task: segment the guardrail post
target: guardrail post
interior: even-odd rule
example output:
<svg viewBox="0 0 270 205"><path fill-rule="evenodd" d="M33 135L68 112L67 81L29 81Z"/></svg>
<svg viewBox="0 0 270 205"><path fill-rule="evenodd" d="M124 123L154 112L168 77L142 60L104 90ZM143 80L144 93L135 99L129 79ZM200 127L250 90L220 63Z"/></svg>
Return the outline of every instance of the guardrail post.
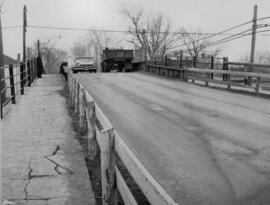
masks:
<svg viewBox="0 0 270 205"><path fill-rule="evenodd" d="M256 84L255 93L258 94L259 93L260 83L260 77L257 77Z"/></svg>
<svg viewBox="0 0 270 205"><path fill-rule="evenodd" d="M211 56L211 65L210 69L212 69L213 71L214 67L214 58L215 57ZM213 80L214 75L212 72L210 75L211 80L212 78Z"/></svg>
<svg viewBox="0 0 270 205"><path fill-rule="evenodd" d="M15 90L14 79L13 66L11 63L9 66L9 72L10 82L11 96L12 100L12 104L15 104L16 103L15 94Z"/></svg>
<svg viewBox="0 0 270 205"><path fill-rule="evenodd" d="M223 57L223 70L226 70L226 59L227 58ZM223 81L226 81L227 77L226 74L223 74Z"/></svg>
<svg viewBox="0 0 270 205"><path fill-rule="evenodd" d="M197 62L197 57L196 54L193 58L193 64L194 68L196 68Z"/></svg>
<svg viewBox="0 0 270 205"><path fill-rule="evenodd" d="M180 78L184 80L185 80L185 72L183 68L183 52L181 49L180 53L179 62L179 67L181 75Z"/></svg>
<svg viewBox="0 0 270 205"><path fill-rule="evenodd" d="M85 120L86 116L85 109L85 100L86 102L85 95L85 89L83 88L80 89L79 102L79 126L82 131L84 131L85 125Z"/></svg>
<svg viewBox="0 0 270 205"><path fill-rule="evenodd" d="M101 131L101 137L103 142L104 142L103 146L99 146L101 147L101 168L102 188L102 195L103 205L112 204L116 204L117 198L116 180L115 171L115 153L114 142L115 138L114 133L114 128L112 128L105 130Z"/></svg>
<svg viewBox="0 0 270 205"><path fill-rule="evenodd" d="M154 64L155 68L154 66L155 69L155 73L157 73L156 62L156 56L154 59Z"/></svg>
<svg viewBox="0 0 270 205"><path fill-rule="evenodd" d="M86 103L86 113L88 132L88 155L90 159L93 159L97 154L98 149L97 147L96 130L96 120L95 109L95 105L94 101L92 101Z"/></svg>
<svg viewBox="0 0 270 205"><path fill-rule="evenodd" d="M75 78L72 78L72 82L71 89L72 89L71 96L71 102L73 108L75 105L75 96L76 88L75 90L76 85L76 81Z"/></svg>
<svg viewBox="0 0 270 205"><path fill-rule="evenodd" d="M208 86L209 85L208 81L210 77L210 73L207 72L205 78L206 76L205 85Z"/></svg>
<svg viewBox="0 0 270 205"><path fill-rule="evenodd" d="M79 98L80 86L78 81L76 78L75 83L74 91L75 89L75 94L74 99L75 97L74 102L74 113L77 114L79 113Z"/></svg>
<svg viewBox="0 0 270 205"><path fill-rule="evenodd" d="M165 64L163 65L168 66L168 59L166 54L165 57Z"/></svg>
<svg viewBox="0 0 270 205"><path fill-rule="evenodd" d="M24 95L24 65L22 62L20 65L20 81L21 91L21 95Z"/></svg>

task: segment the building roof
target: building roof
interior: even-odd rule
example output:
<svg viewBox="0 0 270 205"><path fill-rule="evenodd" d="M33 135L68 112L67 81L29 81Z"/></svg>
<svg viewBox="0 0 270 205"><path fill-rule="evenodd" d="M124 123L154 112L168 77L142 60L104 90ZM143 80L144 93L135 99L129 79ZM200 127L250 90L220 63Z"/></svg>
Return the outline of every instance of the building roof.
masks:
<svg viewBox="0 0 270 205"><path fill-rule="evenodd" d="M6 55L3 55L4 65L15 64L19 63L18 62L18 61Z"/></svg>

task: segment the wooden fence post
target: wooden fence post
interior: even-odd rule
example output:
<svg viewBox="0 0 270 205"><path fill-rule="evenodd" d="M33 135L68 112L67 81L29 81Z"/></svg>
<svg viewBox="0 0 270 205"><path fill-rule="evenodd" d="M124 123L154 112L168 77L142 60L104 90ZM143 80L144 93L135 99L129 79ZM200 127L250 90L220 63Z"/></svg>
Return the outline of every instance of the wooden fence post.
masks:
<svg viewBox="0 0 270 205"><path fill-rule="evenodd" d="M100 136L103 142L103 145L99 147L101 147L101 168L102 188L102 195L103 205L105 205L110 204L108 205L116 204L117 198L116 180L115 169L115 153L114 142L115 138L114 133L114 128L112 128L105 130L101 131L101 136Z"/></svg>
<svg viewBox="0 0 270 205"><path fill-rule="evenodd" d="M27 60L27 75L28 87L31 87L31 71L30 64L30 60Z"/></svg>
<svg viewBox="0 0 270 205"><path fill-rule="evenodd" d="M210 73L206 72L205 78L206 76L205 85L208 86L209 85L208 81L210 76Z"/></svg>
<svg viewBox="0 0 270 205"><path fill-rule="evenodd" d="M195 83L195 76L196 74L194 70L192 73L192 83Z"/></svg>
<svg viewBox="0 0 270 205"><path fill-rule="evenodd" d="M21 95L24 95L24 66L22 62L20 65L20 83Z"/></svg>
<svg viewBox="0 0 270 205"><path fill-rule="evenodd" d="M86 100L85 95L85 90L84 88L80 88L79 103L79 128L83 131L84 131L85 125L85 120L86 116L85 109L86 106L85 105Z"/></svg>
<svg viewBox="0 0 270 205"><path fill-rule="evenodd" d="M74 87L75 91L75 94L74 99L75 97L74 102L74 113L77 114L79 113L79 99L80 85L78 81L78 79L76 79L75 82L75 89Z"/></svg>
<svg viewBox="0 0 270 205"><path fill-rule="evenodd" d="M166 54L165 57L165 66L168 66L168 58Z"/></svg>
<svg viewBox="0 0 270 205"><path fill-rule="evenodd" d="M255 90L256 94L259 94L260 82L260 77L257 77L256 83L256 87Z"/></svg>
<svg viewBox="0 0 270 205"><path fill-rule="evenodd" d="M76 80L74 77L72 80L72 87L71 85L72 90L71 94L73 95L71 95L72 101L72 106L74 109L75 103L75 94L76 90L75 92L76 88L75 90L76 84Z"/></svg>
<svg viewBox="0 0 270 205"><path fill-rule="evenodd" d="M194 68L196 68L197 62L197 57L196 54L193 58L193 64Z"/></svg>
<svg viewBox="0 0 270 205"><path fill-rule="evenodd" d="M214 68L214 58L215 57L211 56L211 67L209 68L213 70ZM211 77L209 78L213 79L214 76L212 72L210 75Z"/></svg>
<svg viewBox="0 0 270 205"><path fill-rule="evenodd" d="M181 71L180 70L181 74L180 78L184 80L185 80L185 72L183 68L183 52L181 49L180 53L179 62L179 68Z"/></svg>
<svg viewBox="0 0 270 205"><path fill-rule="evenodd" d="M227 87L229 89L231 89L231 76L232 75L228 74L226 76L227 84L228 82ZM226 57L225 60L225 69L228 71L229 70L228 57Z"/></svg>
<svg viewBox="0 0 270 205"><path fill-rule="evenodd" d="M226 70L226 59L227 58L223 57L223 70ZM223 81L226 81L227 77L226 74L223 74Z"/></svg>
<svg viewBox="0 0 270 205"><path fill-rule="evenodd" d="M95 105L94 101L92 101L86 103L86 113L88 132L88 155L90 159L93 159L97 154L98 149L97 147L96 130L96 120L95 109Z"/></svg>
<svg viewBox="0 0 270 205"><path fill-rule="evenodd" d="M155 73L157 73L156 62L156 56L154 59L154 67Z"/></svg>
<svg viewBox="0 0 270 205"><path fill-rule="evenodd" d="M12 100L12 104L15 104L16 103L15 94L15 90L14 79L13 66L11 63L9 66L9 72L10 82L11 96Z"/></svg>

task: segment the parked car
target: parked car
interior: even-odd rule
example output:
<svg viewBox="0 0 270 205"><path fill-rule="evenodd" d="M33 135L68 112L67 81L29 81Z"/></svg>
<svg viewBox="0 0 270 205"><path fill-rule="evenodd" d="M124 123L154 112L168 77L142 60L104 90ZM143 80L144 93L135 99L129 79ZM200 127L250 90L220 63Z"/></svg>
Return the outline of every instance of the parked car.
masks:
<svg viewBox="0 0 270 205"><path fill-rule="evenodd" d="M71 69L74 72L72 73L77 73L79 71L85 71L92 72L96 73L97 69L97 67L94 62L94 59L91 57L78 57L74 59L74 64Z"/></svg>

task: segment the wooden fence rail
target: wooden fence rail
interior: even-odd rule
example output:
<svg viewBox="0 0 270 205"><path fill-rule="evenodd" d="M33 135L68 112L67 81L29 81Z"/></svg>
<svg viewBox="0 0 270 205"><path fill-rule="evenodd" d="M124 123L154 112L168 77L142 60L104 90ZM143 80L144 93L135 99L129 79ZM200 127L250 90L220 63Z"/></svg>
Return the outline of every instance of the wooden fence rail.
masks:
<svg viewBox="0 0 270 205"><path fill-rule="evenodd" d="M112 204L117 204L117 193L119 192L126 205L134 205L138 204L128 187L116 164L116 155L119 157L150 203L154 205L175 205L177 204L166 192L154 178L135 155L121 137L120 137L115 129L91 96L86 90L73 73L68 72L68 83L72 104L74 108L74 112L79 115L79 124L81 129L88 129L88 153L91 159L97 154L97 147L100 147L101 164L102 200L103 205Z"/></svg>
<svg viewBox="0 0 270 205"><path fill-rule="evenodd" d="M227 86L228 89L232 89L232 86L239 87L248 88L252 90L258 95L262 89L265 89L265 86L261 86L262 79L270 82L270 74L249 72L235 71L228 70L228 68L223 70L206 69L196 68L180 68L164 66L159 66L155 64L149 64L147 63L144 70L148 72L152 72L157 74L164 75L175 78L179 78L185 81L191 80L193 84L196 81L204 81L206 86L209 86L209 83L220 84L228 85ZM236 77L238 76L244 79L249 77L253 79L254 84L249 85L239 82L233 80L232 77ZM227 64L240 65L240 63L227 62ZM220 76L223 78L218 78L214 79L213 76ZM266 67L266 65L263 66Z"/></svg>
<svg viewBox="0 0 270 205"><path fill-rule="evenodd" d="M8 72L5 73L9 75L8 76L4 75L7 77L1 76L1 82L4 82L5 86L1 87L0 88L1 98L0 102L1 114L1 119L3 119L4 115L4 108L10 101L12 104L16 104L16 95L17 97L19 93L22 95L24 94L24 87L26 86L30 87L34 81L36 77L37 72L36 71L36 62L33 58L26 63L22 63L19 65L13 65L11 64L7 66L4 66L0 68L4 70L4 73L8 68ZM16 80L18 75L20 78L20 80ZM10 94L6 96L6 94L9 90ZM20 86L19 90L15 88L19 87ZM19 73L15 71L18 69Z"/></svg>

